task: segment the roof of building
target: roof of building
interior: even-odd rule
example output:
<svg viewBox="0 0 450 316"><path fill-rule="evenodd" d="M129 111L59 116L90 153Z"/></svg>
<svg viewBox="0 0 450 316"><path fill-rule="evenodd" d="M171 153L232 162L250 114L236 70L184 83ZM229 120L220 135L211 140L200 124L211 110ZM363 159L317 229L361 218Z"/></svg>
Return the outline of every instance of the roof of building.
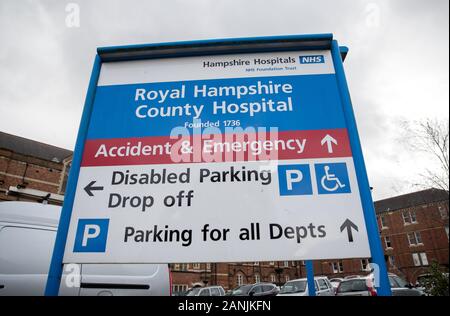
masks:
<svg viewBox="0 0 450 316"><path fill-rule="evenodd" d="M39 158L44 160L58 162L62 162L66 158L72 155L74 153L72 151L43 143L36 141L2 132L0 132L0 148L8 150L24 155Z"/></svg>
<svg viewBox="0 0 450 316"><path fill-rule="evenodd" d="M394 197L377 201L374 203L376 212L377 213L392 211L400 209L405 209L410 207L422 205L440 201L449 200L449 192L444 190L436 189L427 189L421 191L415 192Z"/></svg>

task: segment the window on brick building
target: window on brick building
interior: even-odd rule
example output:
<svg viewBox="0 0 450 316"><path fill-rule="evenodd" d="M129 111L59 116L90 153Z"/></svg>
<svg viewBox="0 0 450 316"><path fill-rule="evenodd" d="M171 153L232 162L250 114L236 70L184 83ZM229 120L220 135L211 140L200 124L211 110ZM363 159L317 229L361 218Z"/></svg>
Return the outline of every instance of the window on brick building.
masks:
<svg viewBox="0 0 450 316"><path fill-rule="evenodd" d="M273 274L271 274L270 277L270 281L273 283L277 282L276 281L276 276Z"/></svg>
<svg viewBox="0 0 450 316"><path fill-rule="evenodd" d="M395 257L391 255L388 256L389 263L391 266L395 266Z"/></svg>
<svg viewBox="0 0 450 316"><path fill-rule="evenodd" d="M442 219L447 219L448 217L448 211L445 207L441 206L438 207L438 208L440 215Z"/></svg>
<svg viewBox="0 0 450 316"><path fill-rule="evenodd" d="M283 264L284 267L289 267L289 262L288 261L284 261Z"/></svg>
<svg viewBox="0 0 450 316"><path fill-rule="evenodd" d="M422 252L420 253L413 253L412 255L413 261L415 266L426 266L428 265L428 261L426 253Z"/></svg>
<svg viewBox="0 0 450 316"><path fill-rule="evenodd" d="M427 256L425 252L421 252L423 253L420 253L420 257L422 264L423 265L427 266L428 265L428 261Z"/></svg>
<svg viewBox="0 0 450 316"><path fill-rule="evenodd" d="M272 261L270 263L271 266L275 265L275 263L276 262Z"/></svg>
<svg viewBox="0 0 450 316"><path fill-rule="evenodd" d="M193 265L193 269L197 269L196 270L200 269L200 263L194 263Z"/></svg>
<svg viewBox="0 0 450 316"><path fill-rule="evenodd" d="M408 238L408 241L410 246L414 245L418 245L422 244L422 240L420 232L412 232L407 234Z"/></svg>
<svg viewBox="0 0 450 316"><path fill-rule="evenodd" d="M386 248L392 248L392 243L390 237L391 236L386 236L384 237L385 243Z"/></svg>
<svg viewBox="0 0 450 316"><path fill-rule="evenodd" d="M407 211L403 211L402 213L403 221L405 225L408 224L417 223L416 214L414 210L409 210Z"/></svg>
<svg viewBox="0 0 450 316"><path fill-rule="evenodd" d="M180 270L180 264L174 264L174 270Z"/></svg>
<svg viewBox="0 0 450 316"><path fill-rule="evenodd" d="M370 270L370 266L369 261L368 259L362 259L360 260L361 264L361 271L368 271Z"/></svg>
<svg viewBox="0 0 450 316"><path fill-rule="evenodd" d="M259 262L254 262L253 264L256 266L260 265L259 264Z"/></svg>
<svg viewBox="0 0 450 316"><path fill-rule="evenodd" d="M285 283L290 281L290 276L289 275L285 275L285 279L284 277L285 281Z"/></svg>
<svg viewBox="0 0 450 316"><path fill-rule="evenodd" d="M413 261L415 266L419 266L421 265L420 258L418 253L413 253L412 255Z"/></svg>
<svg viewBox="0 0 450 316"><path fill-rule="evenodd" d="M409 212L407 211L403 211L402 214L402 216L404 224L409 224L410 222Z"/></svg>
<svg viewBox="0 0 450 316"><path fill-rule="evenodd" d="M256 274L254 275L255 283L260 283L261 282L260 275L258 274Z"/></svg>
<svg viewBox="0 0 450 316"><path fill-rule="evenodd" d="M337 262L333 262L329 265L331 265L331 269L333 273L338 273L338 266Z"/></svg>
<svg viewBox="0 0 450 316"><path fill-rule="evenodd" d="M445 231L448 239L449 239L449 227L447 224L445 227Z"/></svg>
<svg viewBox="0 0 450 316"><path fill-rule="evenodd" d="M172 286L172 290L173 294L182 294L187 291L188 287L188 285L184 284L175 284Z"/></svg>
<svg viewBox="0 0 450 316"><path fill-rule="evenodd" d="M189 265L184 263L182 264L181 265L181 270L184 271L188 270L189 269Z"/></svg>
<svg viewBox="0 0 450 316"><path fill-rule="evenodd" d="M384 228L388 228L386 218L384 215L381 215L380 218L381 227L382 229Z"/></svg>
<svg viewBox="0 0 450 316"><path fill-rule="evenodd" d="M340 262L333 262L329 265L331 265L331 270L332 268L333 273L342 273L343 271L343 265L342 261L338 261Z"/></svg>
<svg viewBox="0 0 450 316"><path fill-rule="evenodd" d="M296 262L294 261L292 261L291 265L292 263L292 267L296 267Z"/></svg>
<svg viewBox="0 0 450 316"><path fill-rule="evenodd" d="M413 223L417 223L416 212L413 210L410 211L411 222Z"/></svg>
<svg viewBox="0 0 450 316"><path fill-rule="evenodd" d="M207 270L211 270L211 263L206 263L206 268Z"/></svg>
<svg viewBox="0 0 450 316"><path fill-rule="evenodd" d="M242 274L238 274L237 277L237 284L238 286L243 285L243 276Z"/></svg>

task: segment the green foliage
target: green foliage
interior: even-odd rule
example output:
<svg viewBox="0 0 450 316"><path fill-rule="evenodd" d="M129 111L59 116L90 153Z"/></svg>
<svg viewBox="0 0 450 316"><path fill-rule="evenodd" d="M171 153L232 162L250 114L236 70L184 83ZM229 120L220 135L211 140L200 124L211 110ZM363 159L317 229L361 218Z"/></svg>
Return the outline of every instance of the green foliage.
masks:
<svg viewBox="0 0 450 316"><path fill-rule="evenodd" d="M449 296L449 280L448 273L443 273L440 268L439 264L435 260L430 265L428 273L431 274L427 278L425 282L425 292L430 295L435 296Z"/></svg>

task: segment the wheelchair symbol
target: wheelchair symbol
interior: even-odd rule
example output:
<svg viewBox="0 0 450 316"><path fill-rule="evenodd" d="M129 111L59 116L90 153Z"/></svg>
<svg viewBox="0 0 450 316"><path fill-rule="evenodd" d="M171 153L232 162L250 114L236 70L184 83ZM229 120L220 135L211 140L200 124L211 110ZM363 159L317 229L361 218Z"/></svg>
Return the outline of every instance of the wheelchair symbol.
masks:
<svg viewBox="0 0 450 316"><path fill-rule="evenodd" d="M351 193L350 185L346 163L328 163L324 164L315 164L316 178L317 179L318 191L319 194L330 194Z"/></svg>
<svg viewBox="0 0 450 316"><path fill-rule="evenodd" d="M323 176L321 180L321 184L324 189L329 192L333 192L341 188L345 188L345 184L342 184L338 178L333 174L329 173L330 168L327 164L326 166L324 166L325 175ZM326 181L330 182L334 182L335 184L334 186L330 187L326 185Z"/></svg>

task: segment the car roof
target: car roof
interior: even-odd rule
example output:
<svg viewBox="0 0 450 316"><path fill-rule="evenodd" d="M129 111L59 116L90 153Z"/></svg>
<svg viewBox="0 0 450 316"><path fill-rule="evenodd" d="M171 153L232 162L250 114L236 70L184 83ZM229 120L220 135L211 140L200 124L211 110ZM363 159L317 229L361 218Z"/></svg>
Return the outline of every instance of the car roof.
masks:
<svg viewBox="0 0 450 316"><path fill-rule="evenodd" d="M295 281L305 281L308 279L306 278L300 278L296 279L290 280L285 283L287 283ZM328 279L328 277L324 276L315 276L314 278L315 280L320 279Z"/></svg>
<svg viewBox="0 0 450 316"><path fill-rule="evenodd" d="M53 205L43 204L33 202L13 201L0 202L0 222L17 223L31 225L36 225L52 227L58 227L59 218L61 211L61 207Z"/></svg>
<svg viewBox="0 0 450 316"><path fill-rule="evenodd" d="M348 279L361 278L365 276L362 275L348 275L344 277L344 279Z"/></svg>
<svg viewBox="0 0 450 316"><path fill-rule="evenodd" d="M368 276L359 276L361 277L357 277L346 279L344 279L340 282L348 282L358 280L367 280L368 278Z"/></svg>

